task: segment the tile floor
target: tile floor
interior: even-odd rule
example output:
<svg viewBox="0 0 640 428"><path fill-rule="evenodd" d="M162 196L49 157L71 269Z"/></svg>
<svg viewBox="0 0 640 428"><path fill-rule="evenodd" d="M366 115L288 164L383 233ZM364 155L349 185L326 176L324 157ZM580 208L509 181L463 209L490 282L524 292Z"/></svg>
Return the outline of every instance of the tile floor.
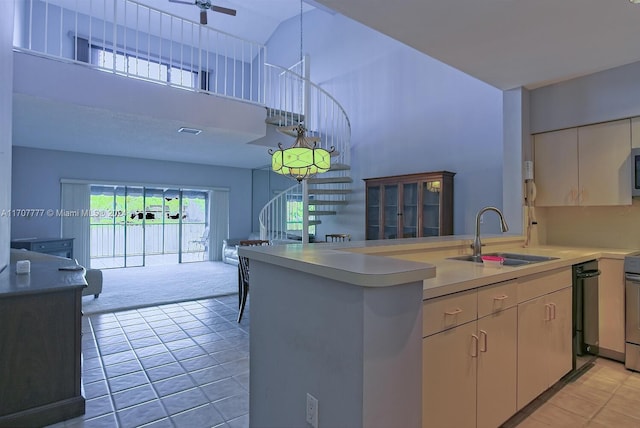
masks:
<svg viewBox="0 0 640 428"><path fill-rule="evenodd" d="M209 427L232 428L249 426L249 309L245 310L242 324L236 323L237 309L237 295L83 317L83 378L86 412L84 416L59 423L53 427L186 427L190 428ZM593 367L569 383L553 388L505 424L504 428L588 427L596 428L640 428L640 374L626 370L622 364L599 358Z"/></svg>
<svg viewBox="0 0 640 428"><path fill-rule="evenodd" d="M604 359L598 359L593 367L576 379L556 388L543 396L523 411L524 420L505 424L504 428L511 428L516 426L520 428L576 427L603 428L640 428L640 373L629 371L625 369L623 364Z"/></svg>
<svg viewBox="0 0 640 428"><path fill-rule="evenodd" d="M236 323L238 298L234 295L224 297L172 304L112 313L91 315L83 318L83 379L86 415L54 425L56 427L190 427L223 427L227 428L248 427L249 381L249 317L247 308L241 324Z"/></svg>

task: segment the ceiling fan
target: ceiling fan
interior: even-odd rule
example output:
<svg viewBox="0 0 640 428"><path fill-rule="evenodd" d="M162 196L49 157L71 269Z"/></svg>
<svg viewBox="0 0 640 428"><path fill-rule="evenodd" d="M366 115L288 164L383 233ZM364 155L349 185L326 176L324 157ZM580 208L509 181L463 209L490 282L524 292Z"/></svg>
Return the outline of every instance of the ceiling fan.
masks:
<svg viewBox="0 0 640 428"><path fill-rule="evenodd" d="M194 0L190 1L182 0L169 0L169 2L185 4L194 5L198 6L201 10L200 15L200 24L205 25L207 24L207 9L217 12L233 16L236 16L236 10L219 6L214 5L208 0Z"/></svg>

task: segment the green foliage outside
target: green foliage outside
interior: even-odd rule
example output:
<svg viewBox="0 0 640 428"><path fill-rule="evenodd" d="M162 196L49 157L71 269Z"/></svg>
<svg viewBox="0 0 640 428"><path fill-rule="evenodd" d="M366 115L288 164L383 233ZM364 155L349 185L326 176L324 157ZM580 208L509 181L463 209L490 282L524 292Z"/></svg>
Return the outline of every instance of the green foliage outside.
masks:
<svg viewBox="0 0 640 428"><path fill-rule="evenodd" d="M115 224L122 224L126 222L131 225L152 224L176 224L180 222L179 216L180 212L179 198L175 197L169 200L163 197L149 196L145 198L141 196L127 196L125 205L125 196L119 194L115 198L115 208L113 195L100 195L91 195L90 202L91 211L102 215L91 217L91 224L95 225L104 224L113 224L115 219ZM185 213L182 222L184 223L195 222L199 223L204 222L204 215L206 211L205 200L201 198L183 198L183 213L194 212L201 213L198 219L190 219ZM146 202L146 212L144 206Z"/></svg>

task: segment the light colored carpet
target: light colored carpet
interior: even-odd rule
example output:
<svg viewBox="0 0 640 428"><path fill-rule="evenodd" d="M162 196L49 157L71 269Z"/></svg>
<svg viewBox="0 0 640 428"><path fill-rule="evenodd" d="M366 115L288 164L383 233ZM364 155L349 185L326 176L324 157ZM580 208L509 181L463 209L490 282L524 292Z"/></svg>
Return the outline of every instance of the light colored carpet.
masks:
<svg viewBox="0 0 640 428"><path fill-rule="evenodd" d="M236 266L218 262L197 262L179 264L115 269L103 269L103 291L97 299L92 296L83 296L83 312L85 315L106 312L111 312L142 307L207 298L238 293L238 272Z"/></svg>

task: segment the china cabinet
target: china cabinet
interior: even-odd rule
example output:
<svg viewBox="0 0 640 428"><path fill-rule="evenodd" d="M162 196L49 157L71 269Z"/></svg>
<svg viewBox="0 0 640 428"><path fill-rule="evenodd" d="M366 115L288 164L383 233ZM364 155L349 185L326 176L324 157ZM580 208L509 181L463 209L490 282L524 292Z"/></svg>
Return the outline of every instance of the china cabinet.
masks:
<svg viewBox="0 0 640 428"><path fill-rule="evenodd" d="M366 186L366 239L389 239L449 235L453 234L453 179L455 172L441 171L364 179Z"/></svg>

